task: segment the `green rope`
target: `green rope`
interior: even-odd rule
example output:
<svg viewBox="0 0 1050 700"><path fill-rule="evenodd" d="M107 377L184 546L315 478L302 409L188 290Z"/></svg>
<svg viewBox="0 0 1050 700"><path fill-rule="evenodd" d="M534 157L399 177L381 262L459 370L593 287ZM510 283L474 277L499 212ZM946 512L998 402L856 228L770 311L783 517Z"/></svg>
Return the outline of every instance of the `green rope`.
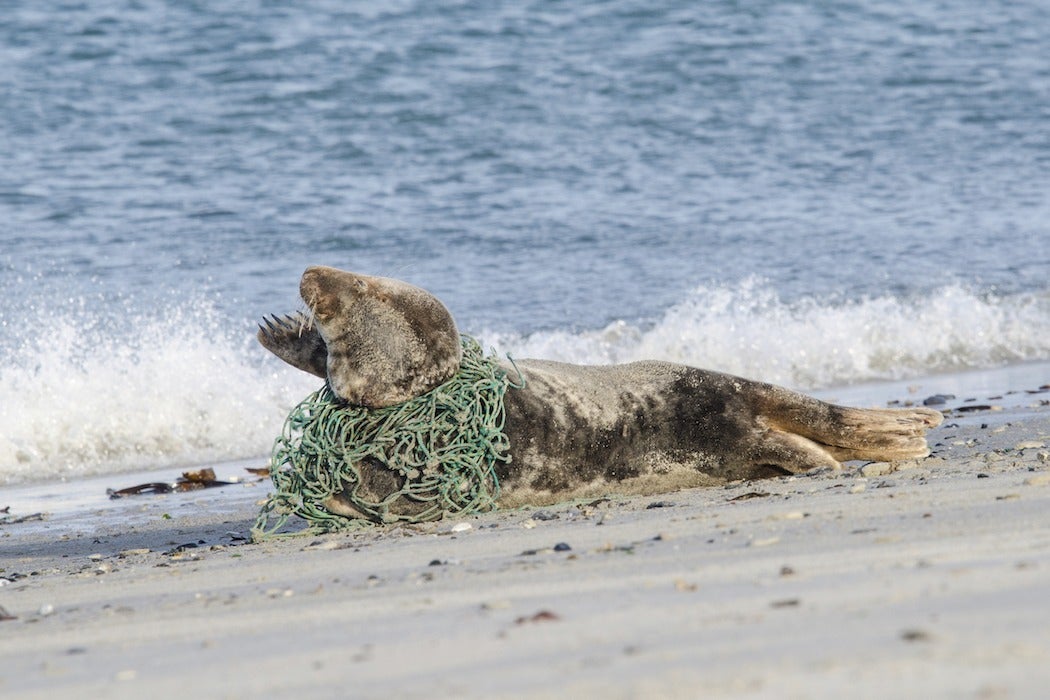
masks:
<svg viewBox="0 0 1050 700"><path fill-rule="evenodd" d="M436 520L446 515L470 514L495 509L500 488L495 470L496 462L510 462L509 442L504 432L504 396L508 386L520 388L525 384L519 371L519 384L512 383L494 356L485 357L478 342L462 335L463 357L458 374L433 390L401 404L374 410L342 403L327 384L293 408L273 449L269 473L276 489L263 506L252 532L255 540L274 536L294 514L310 522L313 533L359 528L369 523L420 522Z"/></svg>

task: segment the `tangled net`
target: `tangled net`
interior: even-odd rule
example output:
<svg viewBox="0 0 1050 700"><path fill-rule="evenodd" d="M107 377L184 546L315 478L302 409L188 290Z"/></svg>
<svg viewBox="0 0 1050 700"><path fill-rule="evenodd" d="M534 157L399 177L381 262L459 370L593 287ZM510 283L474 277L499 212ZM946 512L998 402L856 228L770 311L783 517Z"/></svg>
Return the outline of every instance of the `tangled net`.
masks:
<svg viewBox="0 0 1050 700"><path fill-rule="evenodd" d="M274 536L294 514L311 523L308 532L327 532L358 528L370 523L419 522L437 520L446 515L469 514L494 509L500 490L495 468L496 462L510 462L509 442L504 432L504 396L508 386L521 388L524 384L519 371L519 384L512 383L494 356L485 357L478 342L462 335L463 357L458 374L433 390L401 404L372 410L340 402L327 384L293 408L273 449L269 473L276 489L263 506L252 532L255 540Z"/></svg>

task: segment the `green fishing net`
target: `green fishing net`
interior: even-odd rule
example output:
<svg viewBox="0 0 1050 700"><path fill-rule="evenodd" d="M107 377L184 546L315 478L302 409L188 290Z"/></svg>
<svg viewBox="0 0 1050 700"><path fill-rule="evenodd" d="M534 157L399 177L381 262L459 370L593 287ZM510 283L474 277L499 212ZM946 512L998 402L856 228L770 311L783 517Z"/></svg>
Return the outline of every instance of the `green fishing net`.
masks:
<svg viewBox="0 0 1050 700"><path fill-rule="evenodd" d="M463 357L458 374L426 394L397 405L373 410L340 402L327 384L293 408L273 449L269 472L276 490L263 505L252 534L258 540L275 535L293 515L307 520L310 533L352 529L374 523L421 522L494 509L500 491L495 464L510 461L508 440L504 432L504 395L509 386L520 388L524 382L512 383L494 355L486 357L475 339L462 335Z"/></svg>

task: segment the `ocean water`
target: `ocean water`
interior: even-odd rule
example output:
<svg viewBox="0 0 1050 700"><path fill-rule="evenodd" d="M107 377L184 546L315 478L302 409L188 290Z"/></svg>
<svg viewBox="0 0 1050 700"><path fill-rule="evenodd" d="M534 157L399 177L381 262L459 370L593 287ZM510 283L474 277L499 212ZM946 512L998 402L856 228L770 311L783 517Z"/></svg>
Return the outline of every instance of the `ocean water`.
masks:
<svg viewBox="0 0 1050 700"><path fill-rule="evenodd" d="M0 484L264 457L289 407L318 383L270 358L254 341L255 322L265 313L295 310L298 276L307 265L322 264L409 280L438 294L466 331L502 352L594 364L661 357L819 392L866 383L1048 362L1050 346L1050 4L1033 1L794 2L653 0L472 2L222 2L0 0L0 418Z"/></svg>

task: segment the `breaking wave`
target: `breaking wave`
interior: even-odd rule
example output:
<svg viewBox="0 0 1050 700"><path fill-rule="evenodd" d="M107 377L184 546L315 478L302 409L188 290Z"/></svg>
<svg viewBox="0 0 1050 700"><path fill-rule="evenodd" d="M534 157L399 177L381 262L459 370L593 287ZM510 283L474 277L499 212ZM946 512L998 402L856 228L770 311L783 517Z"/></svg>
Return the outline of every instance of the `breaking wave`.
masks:
<svg viewBox="0 0 1050 700"><path fill-rule="evenodd" d="M253 339L250 326L233 327L205 300L155 314L133 314L103 323L78 309L62 312L34 312L32 325L4 321L7 345L0 369L0 484L42 479L71 478L109 472L193 464L266 455L290 407L318 385L318 380L269 360Z"/></svg>
<svg viewBox="0 0 1050 700"><path fill-rule="evenodd" d="M1050 291L1003 296L975 293L958 286L948 286L919 297L883 296L850 301L824 300L783 301L760 280L748 280L733 288L698 288L686 299L666 311L661 318L647 325L616 321L602 329L577 332L547 331L526 335L492 332L482 334L487 343L516 357L535 357L587 364L621 363L643 359L661 359L704 367L807 390L882 380L896 380L955 371L986 368L1050 358Z"/></svg>

